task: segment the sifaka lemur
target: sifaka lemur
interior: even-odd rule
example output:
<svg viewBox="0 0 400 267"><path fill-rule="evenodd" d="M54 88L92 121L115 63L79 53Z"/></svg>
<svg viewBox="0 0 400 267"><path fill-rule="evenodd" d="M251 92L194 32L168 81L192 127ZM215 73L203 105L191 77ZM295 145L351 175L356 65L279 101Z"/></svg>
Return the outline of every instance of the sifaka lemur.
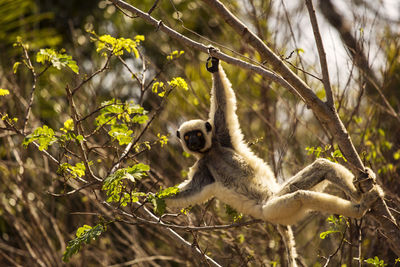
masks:
<svg viewBox="0 0 400 267"><path fill-rule="evenodd" d="M325 159L318 159L281 185L277 183L276 179L269 166L261 159L255 155L244 141L236 112L236 98L229 81L217 58L211 58L211 66L207 65L207 69L212 73L213 79L209 120L193 120L183 123L176 133L185 151L194 155L197 159L196 163L190 169L187 179L178 186L179 191L175 196L165 199L168 207L186 207L190 205L202 203L214 197L229 205L240 212L275 224L290 225L295 223L305 216L310 210L359 218L365 214L372 202L376 200L380 193L375 190L362 194L358 192L352 182L354 175L343 166ZM352 199L348 200L317 190L318 185L327 180L342 190Z"/></svg>

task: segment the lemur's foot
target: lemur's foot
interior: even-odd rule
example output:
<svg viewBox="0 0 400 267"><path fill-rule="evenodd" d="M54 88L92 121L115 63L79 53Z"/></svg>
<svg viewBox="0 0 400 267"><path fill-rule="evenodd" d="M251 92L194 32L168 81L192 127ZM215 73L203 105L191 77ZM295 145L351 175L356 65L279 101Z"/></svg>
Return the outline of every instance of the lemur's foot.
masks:
<svg viewBox="0 0 400 267"><path fill-rule="evenodd" d="M376 184L376 178L375 174L370 168L366 168L364 173L361 174L354 182L355 187L357 188L359 192L364 193L371 191Z"/></svg>
<svg viewBox="0 0 400 267"><path fill-rule="evenodd" d="M362 195L360 204L360 208L363 212L363 215L370 209L374 202L376 202L378 199L383 197L384 195L382 190L379 185L374 185L370 190Z"/></svg>

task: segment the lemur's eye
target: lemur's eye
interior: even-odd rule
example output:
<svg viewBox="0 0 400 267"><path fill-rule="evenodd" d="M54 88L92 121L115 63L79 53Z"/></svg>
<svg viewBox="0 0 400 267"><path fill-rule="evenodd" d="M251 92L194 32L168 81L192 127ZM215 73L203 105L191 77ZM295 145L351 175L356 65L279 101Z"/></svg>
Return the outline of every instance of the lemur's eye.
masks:
<svg viewBox="0 0 400 267"><path fill-rule="evenodd" d="M189 136L187 135L186 134L184 138L186 139L184 140L189 140Z"/></svg>
<svg viewBox="0 0 400 267"><path fill-rule="evenodd" d="M198 137L202 136L202 134L203 133L199 132L197 134Z"/></svg>

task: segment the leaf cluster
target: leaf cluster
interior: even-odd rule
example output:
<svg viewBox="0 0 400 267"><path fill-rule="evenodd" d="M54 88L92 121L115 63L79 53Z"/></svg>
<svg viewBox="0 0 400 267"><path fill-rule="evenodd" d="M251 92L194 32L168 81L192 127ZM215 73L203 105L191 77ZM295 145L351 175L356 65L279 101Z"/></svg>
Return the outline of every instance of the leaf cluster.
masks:
<svg viewBox="0 0 400 267"><path fill-rule="evenodd" d="M67 245L66 249L63 255L62 259L64 262L68 262L71 257L75 254L78 253L84 243L88 244L92 241L96 240L101 234L107 230L107 227L103 224L97 224L96 226L92 227L88 225L84 225L84 226L78 228L76 232L76 238L69 241Z"/></svg>
<svg viewBox="0 0 400 267"><path fill-rule="evenodd" d="M47 49L40 49L40 50L36 55L36 62L44 64L49 63L54 67L58 69L59 70L64 67L69 67L74 73L79 74L79 68L76 63L72 58L73 57L65 53L65 50L60 50L62 51L58 52L53 49L45 48Z"/></svg>
<svg viewBox="0 0 400 267"><path fill-rule="evenodd" d="M150 170L150 166L140 163L131 167L123 168L116 171L105 179L103 183L102 189L106 191L107 198L106 202L113 202L117 203L121 206L125 206L131 202L137 202L140 196L146 196L146 193L138 192L134 189L129 191L128 185L128 181L134 183L138 180L142 179L143 176L146 176L146 172Z"/></svg>
<svg viewBox="0 0 400 267"><path fill-rule="evenodd" d="M109 130L108 131L109 136L114 140L118 141L119 145L125 145L130 143L133 139L133 130L131 130L134 124L144 124L148 120L147 111L143 110L145 109L132 101L122 102L118 100L113 99L108 101L103 102L100 114L95 120L98 129L102 127L107 126Z"/></svg>
<svg viewBox="0 0 400 267"><path fill-rule="evenodd" d="M135 36L133 40L129 38L115 38L108 34L99 36L93 31L89 32L93 35L92 40L96 42L97 47L96 51L99 52L104 51L102 50L108 51L115 56L119 56L123 55L125 51L129 53L133 53L136 58L140 57L139 56L139 52L137 47L141 42L145 40L145 38L143 35L139 35ZM102 55L107 57L107 53L103 52Z"/></svg>

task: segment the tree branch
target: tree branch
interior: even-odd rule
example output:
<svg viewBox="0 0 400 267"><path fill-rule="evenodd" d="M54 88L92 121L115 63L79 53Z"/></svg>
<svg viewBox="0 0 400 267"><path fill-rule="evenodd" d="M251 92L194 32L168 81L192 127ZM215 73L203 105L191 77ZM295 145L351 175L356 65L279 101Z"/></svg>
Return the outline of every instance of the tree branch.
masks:
<svg viewBox="0 0 400 267"><path fill-rule="evenodd" d="M235 65L241 68L249 70L258 74L266 78L267 79L277 83L290 91L294 94L302 98L299 94L293 87L293 86L280 76L262 66L258 66L238 59L230 56L215 49L209 49L213 47L211 47L195 41L181 34L169 27L163 24L161 20L158 21L148 14L125 2L120 0L111 0L116 6L129 11L147 22L151 24L159 30L165 33L171 37L171 38L175 39L186 46L200 51L209 54L214 57L216 57L229 64ZM318 101L319 99L315 97L314 101Z"/></svg>
<svg viewBox="0 0 400 267"><path fill-rule="evenodd" d="M332 90L330 83L329 73L327 64L326 55L322 40L320 33L318 24L313 5L311 0L305 0L306 4L310 18L311 23L313 30L315 40L319 56L321 69L322 73L322 80L324 87L326 93L327 103L329 107L333 107L334 103L333 97Z"/></svg>

